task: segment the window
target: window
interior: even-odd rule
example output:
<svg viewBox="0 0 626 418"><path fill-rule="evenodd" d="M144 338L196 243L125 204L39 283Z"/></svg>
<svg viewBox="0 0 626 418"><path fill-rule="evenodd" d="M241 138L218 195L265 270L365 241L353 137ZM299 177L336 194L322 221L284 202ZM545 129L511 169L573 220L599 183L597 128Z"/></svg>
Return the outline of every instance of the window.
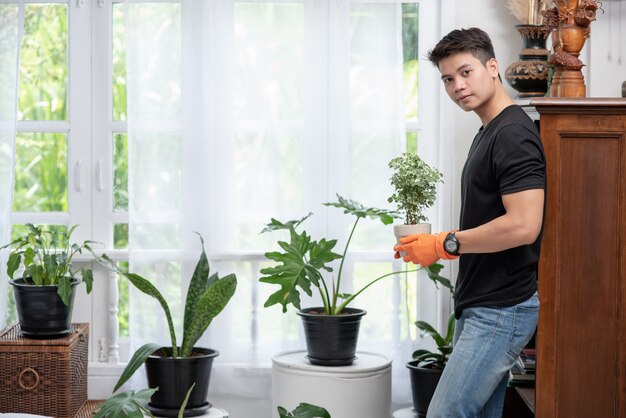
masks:
<svg viewBox="0 0 626 418"><path fill-rule="evenodd" d="M397 46L377 35L377 21L382 18L400 22L402 59L396 71L402 79L405 141L400 147L416 153L421 125L418 116L420 15L421 1L391 2L353 1L347 10L334 10L334 1L235 1L228 15L219 20L231 35L231 51L223 51L231 61L231 90L217 98L231 97L234 121L228 173L233 180L230 209L218 227L229 242L213 254L220 271L232 271L245 278L239 284L240 301L257 303L251 310L239 313L233 323L233 339L244 341L298 341L299 324L296 315L284 315L262 309L262 303L273 289L255 281L266 262L262 255L276 240L257 232L277 212L304 217L303 207L319 208L330 194L315 187L319 172L328 173L327 190L351 189L352 197L360 201L381 178L361 156L374 149L385 155L389 154L385 108L381 106L386 87L393 84L391 78L377 71L372 59ZM27 222L47 225L53 231L80 224L73 238L79 241L90 239L102 242L108 254L125 263L129 239L129 160L125 23L129 6L122 1L76 2L53 0L26 4L24 37L21 52L18 130L16 152L13 233L17 235ZM398 280L378 284L378 290L362 296L371 313L362 334L381 346L390 340L415 337L412 318L403 314L405 305L414 313L418 304L413 280L403 284ZM355 254L346 268L356 287L376 273L393 269L388 252L390 231L364 222L351 248ZM92 321L92 361L106 361L114 342L110 338L111 303L92 297L79 304L75 319ZM189 36L185 19L198 19L185 8L190 3L162 1L143 5L147 20L174 33L172 44ZM118 313L120 341L129 336L129 290L125 280L118 280L114 291L106 272L100 271L99 293L119 296ZM164 94L149 104L158 115L160 99L167 98L170 107L182 112L185 87L171 83ZM312 227L313 231L345 231L345 224L331 224L320 208ZM169 61L186 63L194 49L172 47ZM167 155L177 157L179 134L174 128L162 140L171 144ZM158 266L164 278L180 275L181 266L175 263ZM350 103L334 103L335 89L349 89ZM350 150L332 141L347 132L351 139ZM338 126L332 119L348 109L350 121ZM305 142L311 137L319 138L321 152ZM333 72L340 65L349 77L342 81ZM359 86L376 81L381 86L367 91ZM339 156L352 158L348 168L342 166ZM335 170L349 170L338 182ZM267 193L276 197L270 203L262 198ZM336 42L344 36L347 30L349 43ZM385 207L385 201L365 202ZM335 24L345 17L346 27ZM302 86L314 82L313 91ZM16 318L13 310L9 310L9 320ZM380 299L394 305L390 310ZM163 202L175 208L178 202ZM258 173L270 173L260 179Z"/></svg>

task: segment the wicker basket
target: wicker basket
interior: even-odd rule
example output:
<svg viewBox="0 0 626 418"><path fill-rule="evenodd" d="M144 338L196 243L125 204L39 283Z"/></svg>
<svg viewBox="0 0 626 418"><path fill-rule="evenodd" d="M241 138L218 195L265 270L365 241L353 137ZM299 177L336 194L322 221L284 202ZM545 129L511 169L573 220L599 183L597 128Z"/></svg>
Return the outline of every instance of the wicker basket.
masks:
<svg viewBox="0 0 626 418"><path fill-rule="evenodd" d="M88 324L73 324L71 333L63 338L39 340L22 338L18 324L0 332L0 412L26 413L61 418L74 418L87 399Z"/></svg>

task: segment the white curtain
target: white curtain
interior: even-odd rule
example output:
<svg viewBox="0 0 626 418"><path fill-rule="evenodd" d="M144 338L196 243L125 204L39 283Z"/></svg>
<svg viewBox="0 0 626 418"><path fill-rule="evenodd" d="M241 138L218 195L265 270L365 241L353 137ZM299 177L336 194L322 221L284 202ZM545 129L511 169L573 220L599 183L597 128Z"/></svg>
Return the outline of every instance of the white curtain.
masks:
<svg viewBox="0 0 626 418"><path fill-rule="evenodd" d="M20 22L23 18L23 7L20 1L0 1L0 246L10 242L14 166L13 168L16 126L17 88L19 57ZM0 255L0 329L5 326L6 316L6 306L8 286L8 278L6 274L6 259L9 251L2 251Z"/></svg>
<svg viewBox="0 0 626 418"><path fill-rule="evenodd" d="M315 238L338 238L338 249L345 243L352 219L340 211L320 205L335 199L335 192L370 206L387 207L387 198L391 193L387 162L402 151L405 138L402 81L401 3L392 1L371 2L322 0L278 1L190 0L148 3L128 0L127 31L130 257L130 269L151 279L170 301L179 335L186 288L199 254L199 241L193 230L202 233L213 272L238 274L238 290L225 311L214 321L200 343L220 350L210 389L232 416L275 415L269 411L271 357L281 351L305 348L298 318L294 311L283 315L278 307L263 309L263 303L274 287L258 283L259 269L268 265L261 254L276 249L277 234L258 234L271 217L284 221L315 213L303 226ZM359 341L359 350L372 349L394 357L394 364L402 365L409 359L411 344L407 323L393 331L390 322L402 314L399 293L400 278L391 278L352 305L368 310ZM393 234L389 227L363 220L353 242L345 292L363 284L361 274L398 268L392 261ZM130 309L131 339L135 348L147 341L170 342L160 307L148 297L132 291ZM409 402L408 379L395 385L395 402ZM381 259L359 258L358 254L385 252ZM303 301L305 307L316 301Z"/></svg>

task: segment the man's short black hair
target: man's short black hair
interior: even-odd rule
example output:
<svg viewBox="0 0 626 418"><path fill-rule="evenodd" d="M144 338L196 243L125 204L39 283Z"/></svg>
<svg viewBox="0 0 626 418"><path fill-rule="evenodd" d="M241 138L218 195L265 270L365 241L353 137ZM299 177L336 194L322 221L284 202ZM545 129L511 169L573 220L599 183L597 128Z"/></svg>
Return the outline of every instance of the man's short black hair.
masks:
<svg viewBox="0 0 626 418"><path fill-rule="evenodd" d="M475 27L467 29L461 29L453 30L440 40L432 50L428 54L428 58L434 65L438 67L440 61L454 54L466 52L470 53L484 65L491 59L495 58L495 54L492 42L487 33L480 29Z"/></svg>

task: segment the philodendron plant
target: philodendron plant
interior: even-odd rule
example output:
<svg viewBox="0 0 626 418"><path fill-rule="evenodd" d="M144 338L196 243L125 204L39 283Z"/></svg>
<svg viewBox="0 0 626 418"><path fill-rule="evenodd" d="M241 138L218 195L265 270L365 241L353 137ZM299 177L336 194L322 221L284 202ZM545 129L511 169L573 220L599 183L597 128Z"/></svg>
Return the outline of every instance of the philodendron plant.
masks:
<svg viewBox="0 0 626 418"><path fill-rule="evenodd" d="M116 394L99 405L94 418L134 418L155 417L146 406L153 394L158 391L158 387L136 391L130 390ZM178 418L183 418L185 409L190 395L195 386L195 382L187 392L186 396L179 410Z"/></svg>
<svg viewBox="0 0 626 418"><path fill-rule="evenodd" d="M431 167L426 163L415 153L405 153L401 156L393 159L389 162L389 167L394 171L391 179L391 183L395 190L394 194L387 199L389 203L396 203L400 212L404 213L405 224L409 225L413 224L417 224L427 219L423 212L435 203L437 183L442 182L442 174L436 169Z"/></svg>
<svg viewBox="0 0 626 418"><path fill-rule="evenodd" d="M153 343L148 343L139 348L134 354L116 384L114 391L121 387L148 358L153 353L160 349L170 357L190 357L195 344L204 333L212 321L225 307L234 294L237 284L236 275L230 274L221 278L215 273L209 277L209 264L204 248L204 242L201 236L202 252L189 285L185 305L182 345L178 345L169 305L157 288L148 280L134 273L127 272L120 269L115 262L106 255L101 256L105 264L112 268L125 277L140 291L156 299L163 309L168 324L171 342L171 347L166 347Z"/></svg>
<svg viewBox="0 0 626 418"><path fill-rule="evenodd" d="M345 307L370 286L386 277L402 273L413 272L420 269L391 272L375 278L359 290L353 294L341 293L341 284L344 261L355 230L360 220L367 217L381 221L385 225L392 223L394 218L398 217L397 213L389 210L366 207L356 201L347 199L337 195L337 202L323 204L342 209L347 213L356 217L341 256L332 251L337 243L336 239L327 240L323 238L315 242L305 230L298 234L296 230L312 213L301 219L283 223L273 218L263 231L288 230L290 235L290 242L278 241L282 251L266 252L265 257L280 264L276 266L262 269L261 273L266 276L259 278L261 282L279 285L280 289L270 296L263 306L267 307L281 303L283 312L287 312L287 306L291 304L297 309L301 309L299 289L312 297L312 286L317 289L322 300L325 315L339 315ZM329 279L324 277L334 270L328 264L339 259L341 260L337 276ZM446 280L426 268L432 281L446 285Z"/></svg>
<svg viewBox="0 0 626 418"><path fill-rule="evenodd" d="M314 405L306 403L300 403L297 408L290 412L285 409L286 408L280 406L277 408L279 413L279 418L331 418L329 412L325 409L321 407Z"/></svg>
<svg viewBox="0 0 626 418"><path fill-rule="evenodd" d="M76 254L82 254L84 250L91 252L97 260L98 256L94 254L91 245L96 241L85 241L80 245L71 243L71 236L78 225L74 225L66 232L57 234L32 224L28 223L26 234L1 247L0 250L11 247L11 251L7 263L7 273L10 279L15 280L15 274L23 263L24 268L22 278L26 284L38 286L57 286L57 292L66 306L69 302L72 282L80 275L88 293L92 291L93 271L85 265L77 270L72 270L72 262Z"/></svg>

